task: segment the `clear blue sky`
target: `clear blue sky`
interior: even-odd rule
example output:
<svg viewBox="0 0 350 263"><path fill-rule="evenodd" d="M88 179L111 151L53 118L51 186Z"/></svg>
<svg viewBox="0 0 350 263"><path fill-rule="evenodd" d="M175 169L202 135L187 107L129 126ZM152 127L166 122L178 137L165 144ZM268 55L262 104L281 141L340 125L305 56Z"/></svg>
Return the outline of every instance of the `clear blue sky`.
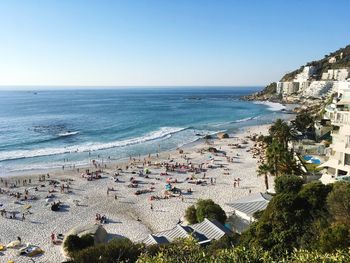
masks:
<svg viewBox="0 0 350 263"><path fill-rule="evenodd" d="M277 80L286 72L292 70L309 61L321 58L326 54L350 43L349 35L350 23L350 1L282 0L158 0L94 0L41 0L7 0L0 3L0 85L263 85Z"/></svg>

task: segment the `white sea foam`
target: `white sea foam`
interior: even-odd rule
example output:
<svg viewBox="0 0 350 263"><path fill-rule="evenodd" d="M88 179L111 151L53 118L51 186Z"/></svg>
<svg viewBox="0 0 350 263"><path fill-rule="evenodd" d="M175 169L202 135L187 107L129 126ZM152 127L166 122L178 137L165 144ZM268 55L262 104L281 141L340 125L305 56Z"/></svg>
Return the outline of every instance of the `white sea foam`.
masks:
<svg viewBox="0 0 350 263"><path fill-rule="evenodd" d="M79 133L78 131L73 131L75 132L66 131L68 132L59 133L58 136L61 137L65 137L75 135Z"/></svg>
<svg viewBox="0 0 350 263"><path fill-rule="evenodd" d="M286 108L287 107L279 103L266 101L256 101L253 103L258 104L262 104L268 106L268 109L272 111L281 111L281 110Z"/></svg>
<svg viewBox="0 0 350 263"><path fill-rule="evenodd" d="M56 148L45 148L33 150L23 150L9 151L0 153L0 161L35 157L55 155L68 153L85 152L101 150L118 147L122 147L130 145L138 144L143 143L149 141L171 137L172 134L185 130L187 128L171 127L163 127L158 130L147 134L141 137L133 138L119 141L115 141L106 143L89 143L85 144L66 147Z"/></svg>
<svg viewBox="0 0 350 263"><path fill-rule="evenodd" d="M257 116L253 117L249 117L233 121L230 123L238 123L245 122L251 120L257 119L259 117Z"/></svg>
<svg viewBox="0 0 350 263"><path fill-rule="evenodd" d="M260 116L257 116L253 117L249 117L236 120L227 122L223 122L212 125L212 126L217 127L230 124L237 123L245 122L251 120L257 119ZM216 131L215 133L217 133Z"/></svg>

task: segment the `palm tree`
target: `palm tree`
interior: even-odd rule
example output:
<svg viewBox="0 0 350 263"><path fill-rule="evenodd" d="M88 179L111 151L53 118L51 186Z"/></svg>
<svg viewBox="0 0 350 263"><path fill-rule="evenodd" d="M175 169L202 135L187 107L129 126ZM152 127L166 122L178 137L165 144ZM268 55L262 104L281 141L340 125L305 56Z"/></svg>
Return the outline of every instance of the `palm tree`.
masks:
<svg viewBox="0 0 350 263"><path fill-rule="evenodd" d="M288 141L289 141L291 137L290 128L287 123L283 120L281 119L277 119L274 124L270 126L269 132L272 137L277 140L286 148L288 147Z"/></svg>
<svg viewBox="0 0 350 263"><path fill-rule="evenodd" d="M270 171L270 167L266 164L262 164L258 167L258 171L257 171L259 176L264 175L264 178L266 190L270 189L269 188L268 178L268 174Z"/></svg>
<svg viewBox="0 0 350 263"><path fill-rule="evenodd" d="M266 150L267 164L270 168L270 173L274 176L279 176L280 172L280 168L283 155L284 155L283 152L286 151L285 149L280 142L274 139L273 138L272 142Z"/></svg>

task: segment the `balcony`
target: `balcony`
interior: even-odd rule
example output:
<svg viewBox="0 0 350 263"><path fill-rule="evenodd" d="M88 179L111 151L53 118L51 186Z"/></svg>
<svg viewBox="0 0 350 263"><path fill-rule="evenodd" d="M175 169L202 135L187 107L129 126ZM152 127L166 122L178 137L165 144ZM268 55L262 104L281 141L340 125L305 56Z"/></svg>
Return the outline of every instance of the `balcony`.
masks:
<svg viewBox="0 0 350 263"><path fill-rule="evenodd" d="M350 125L350 112L348 111L337 111L332 119L332 124L335 125Z"/></svg>

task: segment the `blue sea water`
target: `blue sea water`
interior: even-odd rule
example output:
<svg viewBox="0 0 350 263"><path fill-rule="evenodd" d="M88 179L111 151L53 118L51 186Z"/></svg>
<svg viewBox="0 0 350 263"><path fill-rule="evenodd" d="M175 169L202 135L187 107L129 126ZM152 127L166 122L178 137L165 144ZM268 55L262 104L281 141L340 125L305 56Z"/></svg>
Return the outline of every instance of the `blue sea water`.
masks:
<svg viewBox="0 0 350 263"><path fill-rule="evenodd" d="M58 90L18 91L0 91L0 175L4 175L19 171L56 168L68 163L79 165L87 164L91 159L111 157L113 160L165 150L173 149L195 141L202 136L220 131L226 131L233 132L239 128L250 125L268 123L284 114L265 105L239 100L241 96L257 91L262 87L244 88L233 87L187 88L161 88L96 89Z"/></svg>

